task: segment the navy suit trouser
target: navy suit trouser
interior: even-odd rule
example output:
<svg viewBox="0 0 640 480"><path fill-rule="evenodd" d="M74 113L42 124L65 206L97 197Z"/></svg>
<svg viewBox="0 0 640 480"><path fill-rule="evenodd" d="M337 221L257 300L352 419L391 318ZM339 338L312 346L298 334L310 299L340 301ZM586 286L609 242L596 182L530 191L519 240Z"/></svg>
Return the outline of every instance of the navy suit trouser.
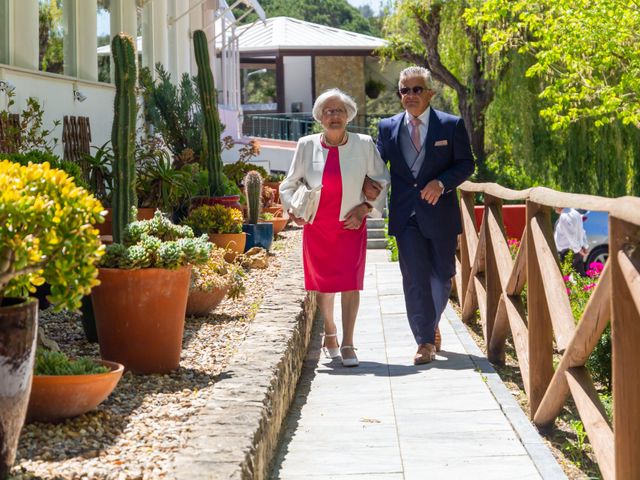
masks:
<svg viewBox="0 0 640 480"><path fill-rule="evenodd" d="M414 215L409 220L404 230L396 236L408 320L417 344L435 343L435 330L446 306L451 289L451 277L442 266L452 261L455 254L455 245L450 245L424 236L417 223Z"/></svg>

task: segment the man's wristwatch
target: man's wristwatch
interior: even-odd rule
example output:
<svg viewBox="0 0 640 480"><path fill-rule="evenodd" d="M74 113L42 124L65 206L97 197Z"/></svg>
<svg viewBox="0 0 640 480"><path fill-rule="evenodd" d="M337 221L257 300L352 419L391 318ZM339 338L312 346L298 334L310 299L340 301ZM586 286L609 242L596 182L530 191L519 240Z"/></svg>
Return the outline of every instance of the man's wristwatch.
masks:
<svg viewBox="0 0 640 480"><path fill-rule="evenodd" d="M441 189L441 194L444 193L445 187L442 181L438 180L437 181L437 182Z"/></svg>

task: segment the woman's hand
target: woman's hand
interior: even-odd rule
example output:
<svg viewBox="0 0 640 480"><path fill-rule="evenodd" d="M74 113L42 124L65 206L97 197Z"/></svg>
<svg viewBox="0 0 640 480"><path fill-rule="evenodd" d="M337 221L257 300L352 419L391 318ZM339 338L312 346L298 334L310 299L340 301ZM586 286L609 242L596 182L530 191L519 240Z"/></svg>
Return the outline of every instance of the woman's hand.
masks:
<svg viewBox="0 0 640 480"><path fill-rule="evenodd" d="M365 178L362 189L363 193L368 201L372 201L376 200L382 190L382 185L376 181L373 180L366 175Z"/></svg>
<svg viewBox="0 0 640 480"><path fill-rule="evenodd" d="M303 218L297 217L292 213L290 212L288 212L289 215L294 222L299 226L303 226L308 223Z"/></svg>
<svg viewBox="0 0 640 480"><path fill-rule="evenodd" d="M369 212L371 208L367 203L361 203L348 212L345 217L344 226L345 229L351 229L355 230L360 228L364 219Z"/></svg>

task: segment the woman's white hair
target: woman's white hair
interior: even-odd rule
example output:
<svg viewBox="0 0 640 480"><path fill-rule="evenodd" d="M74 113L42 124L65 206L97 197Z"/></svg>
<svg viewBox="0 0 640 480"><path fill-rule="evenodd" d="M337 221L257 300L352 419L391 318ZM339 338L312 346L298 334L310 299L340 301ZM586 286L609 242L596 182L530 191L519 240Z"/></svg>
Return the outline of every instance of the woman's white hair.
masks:
<svg viewBox="0 0 640 480"><path fill-rule="evenodd" d="M412 66L406 68L400 72L398 84L398 88L401 88L403 82L406 78L415 77L423 77L426 88L430 90L434 90L434 85L431 72L427 69L422 67L416 66Z"/></svg>
<svg viewBox="0 0 640 480"><path fill-rule="evenodd" d="M338 99L343 103L347 112L347 122L351 121L357 114L357 106L353 98L337 88L332 88L324 92L317 97L314 103L312 111L313 118L318 122L321 122L324 105L328 99Z"/></svg>

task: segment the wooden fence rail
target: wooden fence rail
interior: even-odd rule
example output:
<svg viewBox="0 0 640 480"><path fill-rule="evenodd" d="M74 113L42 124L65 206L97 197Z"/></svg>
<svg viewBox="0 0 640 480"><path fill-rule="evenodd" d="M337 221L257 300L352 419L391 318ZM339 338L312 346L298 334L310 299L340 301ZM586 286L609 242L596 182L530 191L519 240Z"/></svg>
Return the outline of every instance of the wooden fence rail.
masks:
<svg viewBox="0 0 640 480"><path fill-rule="evenodd" d="M504 363L506 338L511 334L530 407L530 415L536 425L542 427L553 424L571 394L589 438L604 479L630 480L640 478L640 383L637 378L640 367L640 223L640 197L608 198L559 192L541 187L520 191L507 189L497 184L464 182L460 187L462 230L455 283L464 321L468 321L479 311L489 359L496 363ZM609 258L578 324L574 320L561 271L553 237L551 213L553 207L567 207L609 212ZM585 363L611 321L613 388L613 427L608 419ZM526 202L526 227L515 259L510 255L502 215L502 205L505 200ZM474 199L479 192L484 198L484 214L479 234L475 228ZM559 364L554 368L554 352L562 355ZM526 307L520 297L526 285Z"/></svg>

